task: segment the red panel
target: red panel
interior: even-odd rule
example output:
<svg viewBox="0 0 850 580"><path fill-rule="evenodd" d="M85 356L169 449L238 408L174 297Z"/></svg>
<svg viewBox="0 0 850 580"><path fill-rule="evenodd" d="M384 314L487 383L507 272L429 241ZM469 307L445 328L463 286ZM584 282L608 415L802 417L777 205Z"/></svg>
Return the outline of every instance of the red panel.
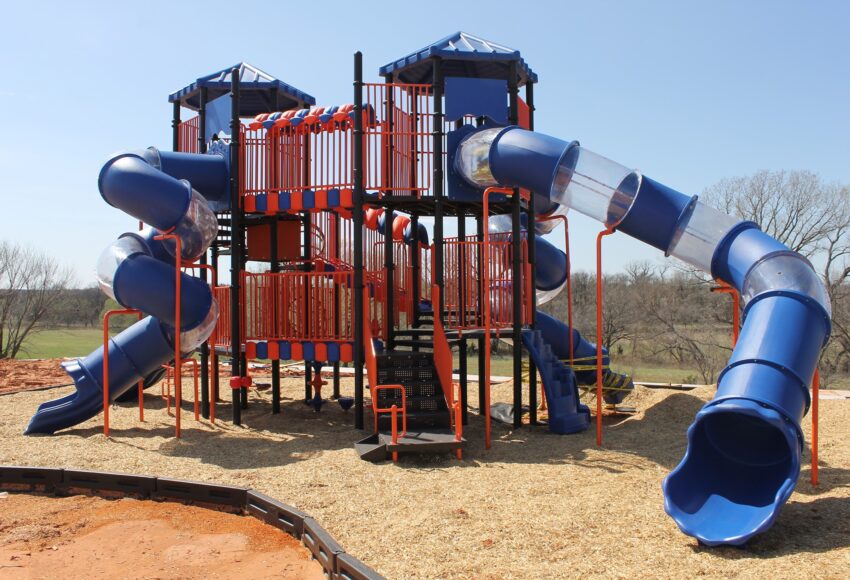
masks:
<svg viewBox="0 0 850 580"><path fill-rule="evenodd" d="M303 191L294 191L291 193L290 204L290 211L301 211L303 208Z"/></svg>
<svg viewBox="0 0 850 580"><path fill-rule="evenodd" d="M267 346L268 354L268 359L273 360L279 360L280 356L279 349L279 343L276 341L269 341Z"/></svg>
<svg viewBox="0 0 850 580"><path fill-rule="evenodd" d="M300 224L296 221L277 221L277 254L279 260L296 260L300 258L301 236ZM259 224L247 226L247 255L250 260L270 260L270 228L268 224Z"/></svg>
<svg viewBox="0 0 850 580"><path fill-rule="evenodd" d="M327 361L328 357L327 350L327 345L324 343L315 343L314 347L315 349L315 361Z"/></svg>
<svg viewBox="0 0 850 580"><path fill-rule="evenodd" d="M302 343L298 342L291 342L291 353L290 360L303 360L303 348Z"/></svg>
<svg viewBox="0 0 850 580"><path fill-rule="evenodd" d="M327 209L328 205L328 193L326 189L320 189L315 192L315 207L318 209Z"/></svg>
<svg viewBox="0 0 850 580"><path fill-rule="evenodd" d="M342 343L340 346L340 358L341 362L353 362L353 345L349 343Z"/></svg>
<svg viewBox="0 0 850 580"><path fill-rule="evenodd" d="M257 353L256 344L252 342L248 342L245 346L245 351L246 359L251 360L256 359Z"/></svg>
<svg viewBox="0 0 850 580"><path fill-rule="evenodd" d="M353 207L353 193L351 189L346 189L340 190L340 204L342 207L349 208Z"/></svg>

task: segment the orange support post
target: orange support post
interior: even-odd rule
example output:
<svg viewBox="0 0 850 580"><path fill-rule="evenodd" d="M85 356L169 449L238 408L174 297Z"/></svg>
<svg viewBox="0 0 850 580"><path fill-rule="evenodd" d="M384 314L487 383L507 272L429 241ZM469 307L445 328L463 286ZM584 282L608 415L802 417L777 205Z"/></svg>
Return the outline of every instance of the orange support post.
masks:
<svg viewBox="0 0 850 580"><path fill-rule="evenodd" d="M103 373L102 380L103 402L104 428L104 435L108 437L110 428L109 423L109 372L109 321L113 315L121 315L136 314L141 321L142 315L141 311L134 309L117 309L106 312L103 318ZM138 386L140 413L140 420L144 421L143 400L143 380L139 380Z"/></svg>
<svg viewBox="0 0 850 580"><path fill-rule="evenodd" d="M181 367L181 326L180 322L181 318L181 286L182 264L182 246L180 238L176 234L171 233L155 236L155 240L173 239L176 247L175 252L175 336L174 340L175 354L174 374L175 396L175 434L176 438L181 438L181 414L182 392Z"/></svg>
<svg viewBox="0 0 850 580"><path fill-rule="evenodd" d="M733 336L732 347L736 346L738 340L740 329L740 295L736 289L724 282L717 280L718 286L712 287L709 291L720 293L730 294L732 297L732 304L733 308L732 317L732 338Z"/></svg>
<svg viewBox="0 0 850 580"><path fill-rule="evenodd" d="M816 368L812 384L812 436L811 481L812 485L817 486L819 482L818 451L818 420L819 398L819 391L820 383L819 370Z"/></svg>
<svg viewBox="0 0 850 580"><path fill-rule="evenodd" d="M601 446L602 442L602 380L603 376L602 367L602 351L603 301L602 266L602 243L603 237L614 233L614 230L609 228L599 233L597 237L596 248L596 354L597 371L596 398L596 442L597 446Z"/></svg>

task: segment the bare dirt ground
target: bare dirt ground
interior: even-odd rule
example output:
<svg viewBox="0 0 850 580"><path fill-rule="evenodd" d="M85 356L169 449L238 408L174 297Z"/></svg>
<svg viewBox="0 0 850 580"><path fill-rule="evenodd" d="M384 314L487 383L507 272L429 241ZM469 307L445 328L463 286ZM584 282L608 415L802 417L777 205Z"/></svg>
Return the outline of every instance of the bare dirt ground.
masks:
<svg viewBox="0 0 850 580"><path fill-rule="evenodd" d="M109 500L95 497L75 496L59 498L17 493L0 496L0 577L10 580L29 578L253 578L289 578L324 579L321 566L310 558L309 552L295 538L251 518L174 503L163 503L131 499Z"/></svg>
<svg viewBox="0 0 850 580"><path fill-rule="evenodd" d="M19 392L50 386L68 384L72 381L60 366L63 359L0 359L0 394Z"/></svg>
<svg viewBox="0 0 850 580"><path fill-rule="evenodd" d="M20 434L38 404L71 391L67 388L0 396L0 462L110 470L219 482L252 487L312 514L351 553L390 578L693 577L848 577L850 554L850 400L821 400L820 486L810 485L809 453L797 489L773 528L744 548L707 549L681 533L663 510L661 481L683 456L686 430L700 406L714 393L707 387L686 392L640 388L625 402L639 410L633 417L606 416L604 447L596 448L593 431L571 436L551 435L544 426L514 429L495 423L493 449L484 451L482 421L473 411L464 435L470 443L461 462L450 456L403 457L399 463L372 464L359 460L351 444L363 434L353 428L353 415L330 401L319 415L302 403L303 379L283 379L284 400L281 415L272 415L268 389L252 389L242 428L231 425L229 403L218 404L218 424L192 420L189 403L184 405L182 440L173 439L174 418L166 414L164 402L149 390L145 423L139 423L134 406L118 407L111 413L112 437L104 439L100 417L50 437L25 437ZM510 401L511 383L493 388L493 401ZM343 394L351 394L352 380L343 380ZM469 399L475 405L477 388L472 384ZM809 418L803 426L810 441Z"/></svg>

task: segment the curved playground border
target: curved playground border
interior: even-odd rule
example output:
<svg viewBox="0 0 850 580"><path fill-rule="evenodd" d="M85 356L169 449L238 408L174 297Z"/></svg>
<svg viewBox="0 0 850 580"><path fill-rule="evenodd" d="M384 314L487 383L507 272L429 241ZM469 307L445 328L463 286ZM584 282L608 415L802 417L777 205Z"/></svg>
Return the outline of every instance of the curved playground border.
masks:
<svg viewBox="0 0 850 580"><path fill-rule="evenodd" d="M257 491L241 487L152 476L70 469L18 466L0 466L0 490L38 492L54 494L88 494L103 492L111 496L190 503L196 506L228 511L252 516L289 534L303 543L323 568L327 577L333 580L381 580L382 576L353 556L345 552L329 533L307 514Z"/></svg>

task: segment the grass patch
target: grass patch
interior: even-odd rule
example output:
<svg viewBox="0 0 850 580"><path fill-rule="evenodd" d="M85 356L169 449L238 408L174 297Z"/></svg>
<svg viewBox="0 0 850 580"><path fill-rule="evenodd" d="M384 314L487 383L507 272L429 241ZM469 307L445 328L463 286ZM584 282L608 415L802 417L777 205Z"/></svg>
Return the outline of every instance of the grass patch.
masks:
<svg viewBox="0 0 850 580"><path fill-rule="evenodd" d="M102 330L98 328L61 328L57 329L45 329L29 336L17 358L41 358L80 357L85 356L102 344Z"/></svg>

